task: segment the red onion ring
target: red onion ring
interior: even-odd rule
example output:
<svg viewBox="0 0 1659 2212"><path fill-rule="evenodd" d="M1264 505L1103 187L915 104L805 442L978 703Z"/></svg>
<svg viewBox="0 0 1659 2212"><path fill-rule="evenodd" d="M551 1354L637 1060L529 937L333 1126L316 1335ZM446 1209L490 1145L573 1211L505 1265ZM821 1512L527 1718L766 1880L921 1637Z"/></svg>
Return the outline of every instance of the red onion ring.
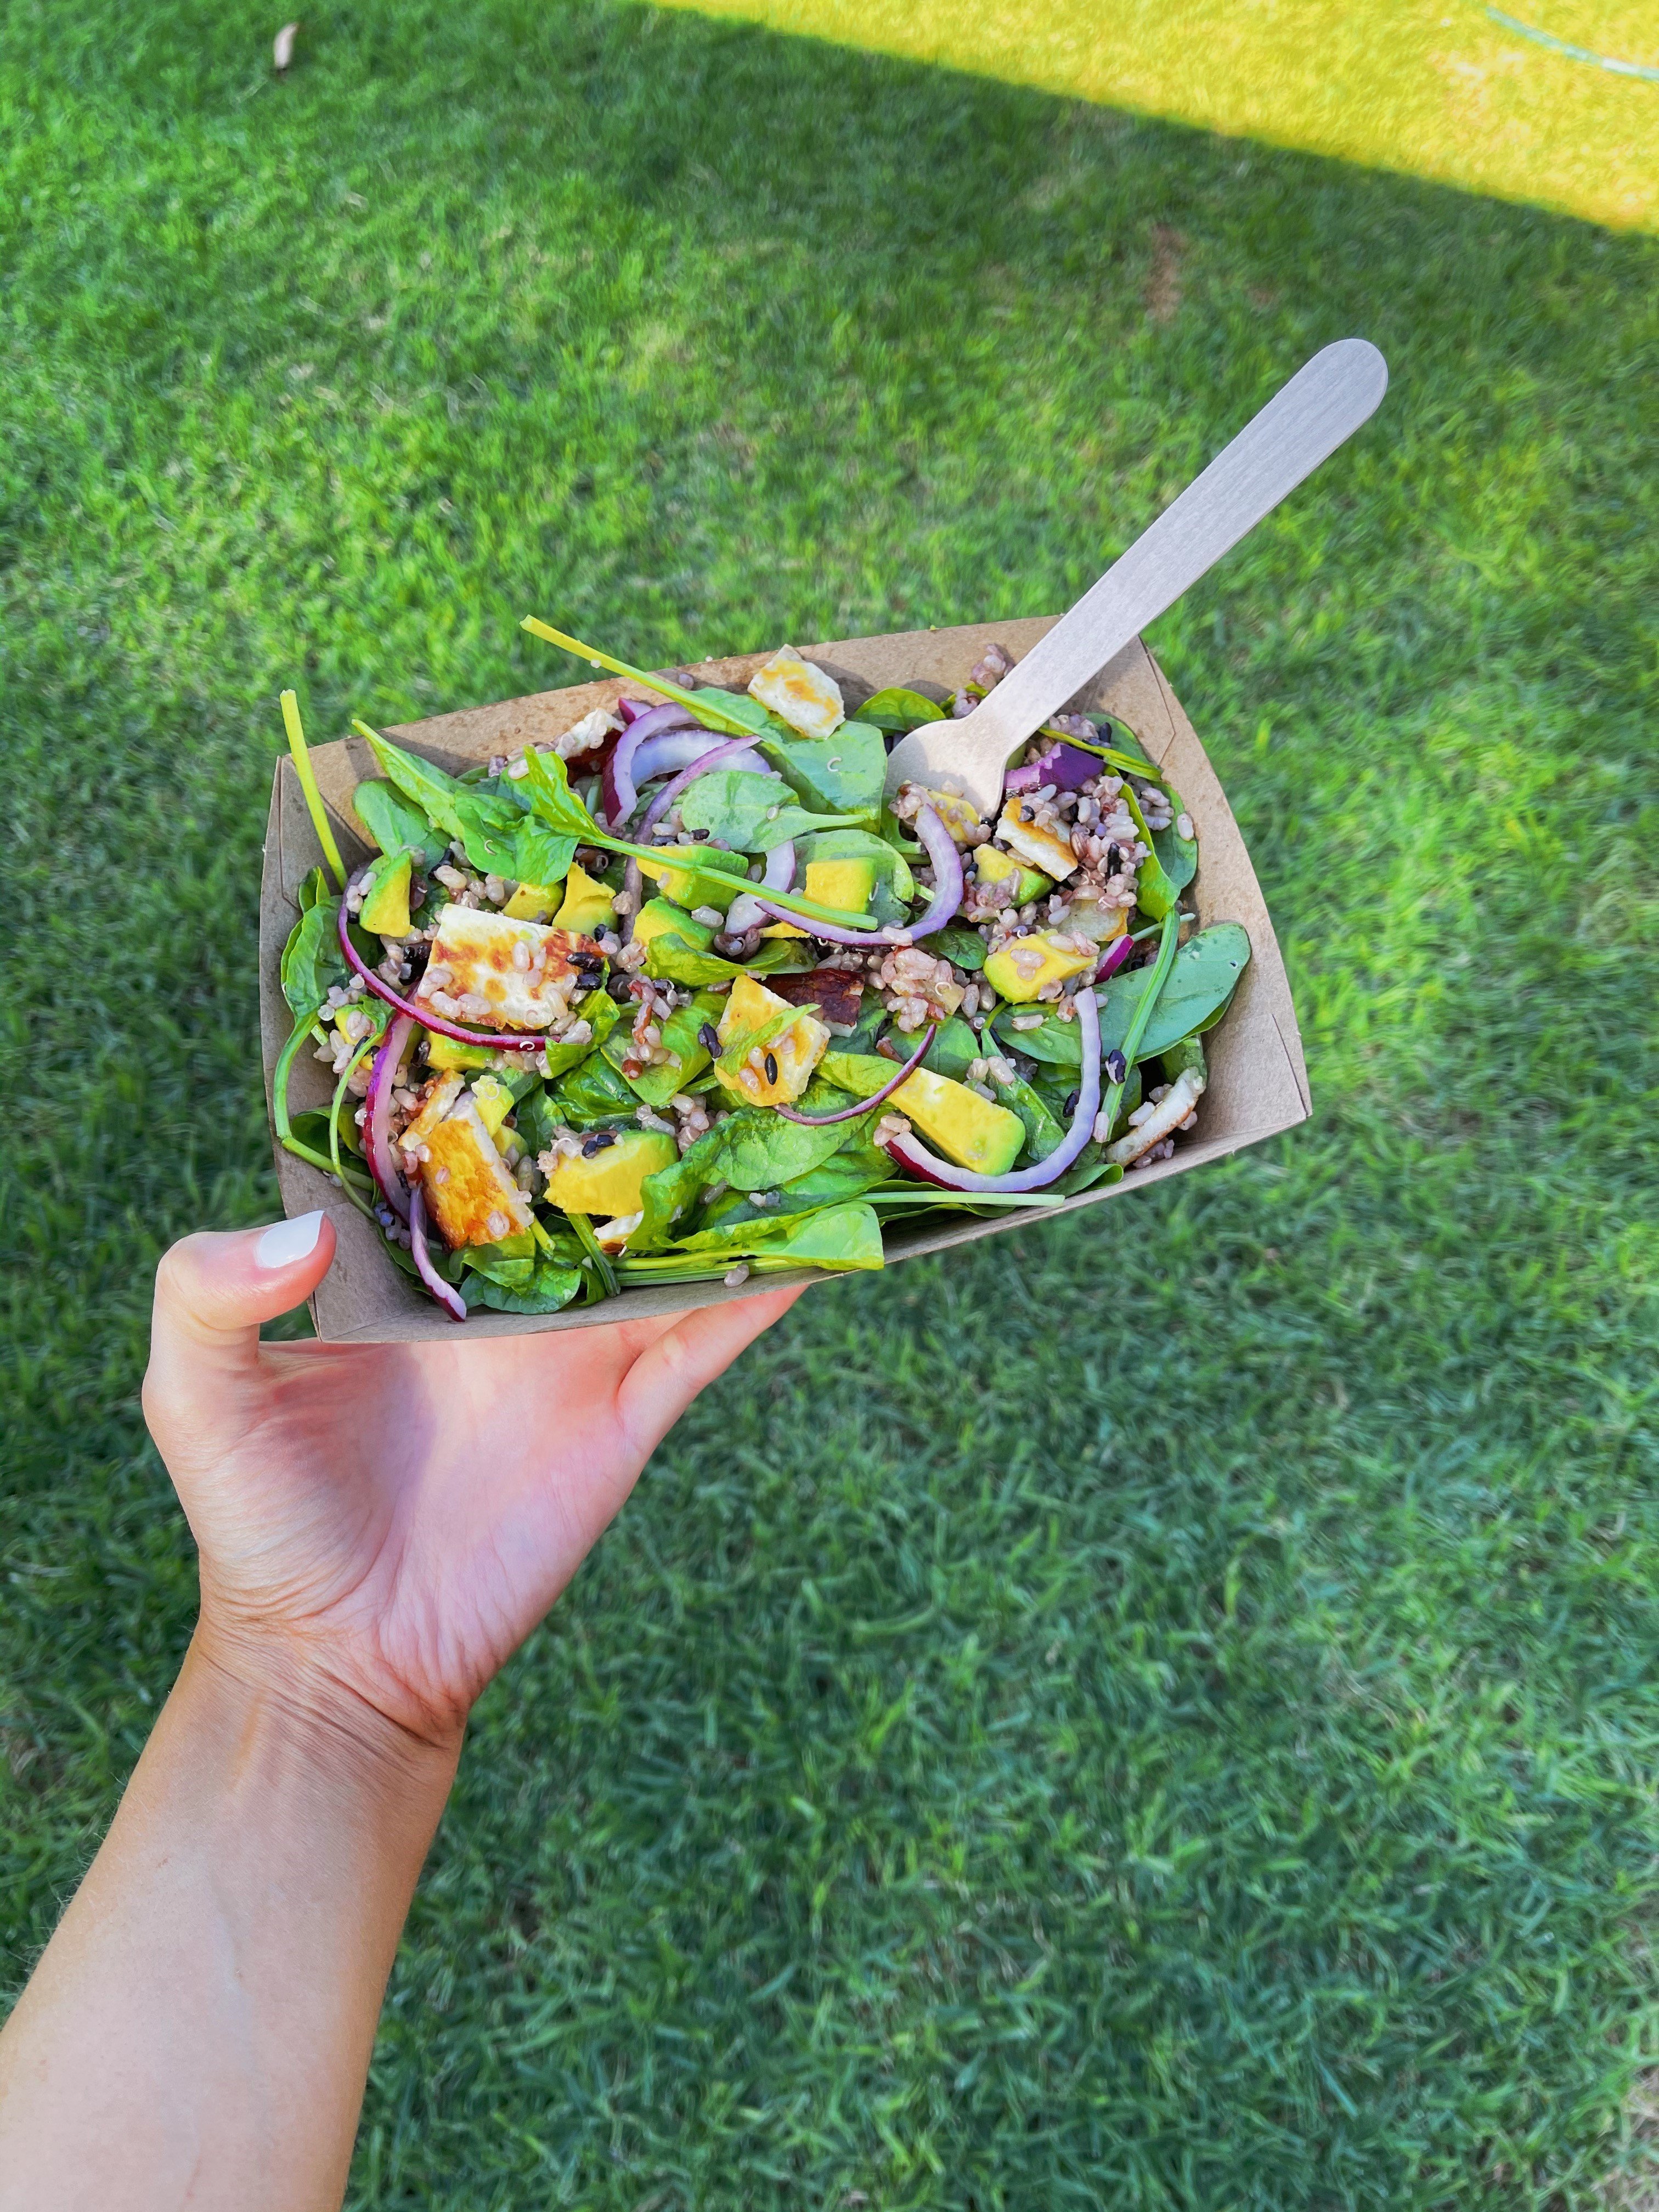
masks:
<svg viewBox="0 0 1659 2212"><path fill-rule="evenodd" d="M1127 929L1110 945L1097 965L1093 978L1095 984L1105 981L1125 963L1133 948L1133 940Z"/></svg>
<svg viewBox="0 0 1659 2212"><path fill-rule="evenodd" d="M413 1017L401 1013L391 1023L373 1060L366 1102L365 1151L373 1176L389 1207L407 1224L410 1211L408 1186L396 1160L390 1132L391 1094L394 1075L417 1025Z"/></svg>
<svg viewBox="0 0 1659 2212"><path fill-rule="evenodd" d="M378 997L432 1031L456 1042L496 1049L537 1051L554 1041L544 1033L532 1035L476 1031L450 1022L416 1001L407 999L367 965L350 941L348 915L343 900L338 913L338 936L348 963Z"/></svg>
<svg viewBox="0 0 1659 2212"><path fill-rule="evenodd" d="M768 854L761 888L787 892L792 889L796 865L794 842L787 840ZM777 909L763 904L754 894L745 891L733 901L726 920L724 934L739 934L757 927Z"/></svg>
<svg viewBox="0 0 1659 2212"><path fill-rule="evenodd" d="M936 811L925 804L917 812L915 829L935 870L935 891L923 915L907 926L860 933L794 915L755 895L755 903L772 916L793 922L818 941L864 947L885 945L907 946L943 927L959 911L965 883L960 854Z"/></svg>
<svg viewBox="0 0 1659 2212"><path fill-rule="evenodd" d="M786 1105L777 1105L774 1109L785 1119L805 1126L824 1126L857 1118L883 1103L921 1064L936 1033L937 1024L929 1024L918 1049L883 1087L867 1097L848 1107L825 1115L813 1115L802 1114Z"/></svg>
<svg viewBox="0 0 1659 2212"><path fill-rule="evenodd" d="M1090 1139L1100 1102L1100 1034L1098 1008L1091 988L1085 988L1076 998L1082 1064L1080 1088L1072 1124L1064 1139L1047 1158L1025 1170L991 1176L977 1174L941 1159L911 1137L894 1138L884 1147L898 1163L925 1181L966 1193L1014 1194L1039 1189L1056 1180L1079 1158Z"/></svg>
<svg viewBox="0 0 1659 2212"><path fill-rule="evenodd" d="M696 722L690 710L673 702L632 715L605 761L601 780L602 803L607 821L613 832L631 815L638 800L634 762L641 744L659 732L684 729Z"/></svg>
<svg viewBox="0 0 1659 2212"><path fill-rule="evenodd" d="M410 1249L418 1274L435 1300L458 1322L465 1322L469 1311L462 1295L439 1274L430 1258L426 1238L426 1212L423 1195L418 1181L410 1187Z"/></svg>
<svg viewBox="0 0 1659 2212"><path fill-rule="evenodd" d="M646 842L653 828L685 789L702 775L724 768L735 767L747 772L775 776L776 772L764 766L754 753L755 738L744 738L719 743L677 775L653 799L640 825L635 842Z"/></svg>
<svg viewBox="0 0 1659 2212"><path fill-rule="evenodd" d="M616 702L614 710L621 720L625 729L652 709L642 702L625 697L619 697Z"/></svg>

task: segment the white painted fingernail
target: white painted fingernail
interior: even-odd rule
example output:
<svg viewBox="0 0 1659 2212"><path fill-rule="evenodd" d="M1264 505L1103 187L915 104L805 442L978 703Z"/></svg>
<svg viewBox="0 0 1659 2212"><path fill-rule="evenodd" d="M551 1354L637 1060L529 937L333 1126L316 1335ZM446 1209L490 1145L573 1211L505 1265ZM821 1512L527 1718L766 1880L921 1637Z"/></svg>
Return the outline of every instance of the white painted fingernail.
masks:
<svg viewBox="0 0 1659 2212"><path fill-rule="evenodd" d="M255 1261L259 1267L272 1270L290 1266L309 1256L316 1248L324 1216L321 1209L276 1223L264 1231L255 1248Z"/></svg>

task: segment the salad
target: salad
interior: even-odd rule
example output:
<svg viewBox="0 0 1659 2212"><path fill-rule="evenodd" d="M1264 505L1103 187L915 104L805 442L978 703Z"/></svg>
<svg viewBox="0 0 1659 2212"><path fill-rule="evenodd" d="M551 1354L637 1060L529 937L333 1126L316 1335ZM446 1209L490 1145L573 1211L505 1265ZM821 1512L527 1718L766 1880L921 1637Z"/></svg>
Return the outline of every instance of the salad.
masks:
<svg viewBox="0 0 1659 2212"><path fill-rule="evenodd" d="M836 679L785 645L738 692L642 672L531 618L524 626L637 688L548 742L453 776L357 721L381 772L353 794L376 854L349 872L325 815L291 692L283 696L291 747L327 864L306 878L280 972L294 1026L273 1074L278 1140L331 1178L382 1232L390 1255L459 1322L474 1307L541 1315L645 1283L742 1279L773 1270L879 1268L884 1224L932 1214L1047 1206L1166 1158L1196 1121L1207 1080L1203 1036L1223 1015L1250 954L1247 932L1231 922L1200 929L1182 903L1200 865L1193 824L1179 795L1131 733L1103 714L1055 716L1010 768L994 820L957 797L909 785L883 799L888 747L921 722L967 714L1012 664L992 646L953 697L898 685L849 707ZM289 1085L302 1054L325 1064L334 1083L327 1107L292 1109Z"/></svg>

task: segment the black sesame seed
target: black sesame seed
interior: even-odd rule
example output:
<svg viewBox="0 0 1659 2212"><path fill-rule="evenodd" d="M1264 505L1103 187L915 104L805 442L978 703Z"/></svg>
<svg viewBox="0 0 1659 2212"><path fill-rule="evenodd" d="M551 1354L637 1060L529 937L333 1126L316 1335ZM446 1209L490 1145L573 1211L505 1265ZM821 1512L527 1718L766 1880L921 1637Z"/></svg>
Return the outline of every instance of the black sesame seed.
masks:
<svg viewBox="0 0 1659 2212"><path fill-rule="evenodd" d="M720 1042L717 1030L712 1023L705 1022L698 1030L698 1042L713 1056L718 1056L720 1050Z"/></svg>
<svg viewBox="0 0 1659 2212"><path fill-rule="evenodd" d="M1080 1095L1079 1091L1073 1091L1066 1100L1064 1109L1065 1115L1069 1119L1075 1112Z"/></svg>
<svg viewBox="0 0 1659 2212"><path fill-rule="evenodd" d="M605 964L602 956L585 951L580 950L571 954L571 965L584 973L596 973L602 969Z"/></svg>
<svg viewBox="0 0 1659 2212"><path fill-rule="evenodd" d="M599 1148L597 1134L591 1134L584 1139L581 1147L581 1153L584 1158L592 1158Z"/></svg>
<svg viewBox="0 0 1659 2212"><path fill-rule="evenodd" d="M775 1084L779 1079L779 1067L775 1054L769 1051L764 1056L764 1068L769 1082Z"/></svg>
<svg viewBox="0 0 1659 2212"><path fill-rule="evenodd" d="M1103 874L1107 878L1119 872L1121 864L1121 849L1114 843L1108 847L1103 863Z"/></svg>
<svg viewBox="0 0 1659 2212"><path fill-rule="evenodd" d="M1109 1081L1115 1084L1121 1084L1125 1080L1127 1070L1125 1056L1121 1050L1114 1049L1106 1055L1105 1068Z"/></svg>
<svg viewBox="0 0 1659 2212"><path fill-rule="evenodd" d="M617 1140L617 1132L609 1129L594 1132L589 1141L593 1151L597 1152L612 1146Z"/></svg>

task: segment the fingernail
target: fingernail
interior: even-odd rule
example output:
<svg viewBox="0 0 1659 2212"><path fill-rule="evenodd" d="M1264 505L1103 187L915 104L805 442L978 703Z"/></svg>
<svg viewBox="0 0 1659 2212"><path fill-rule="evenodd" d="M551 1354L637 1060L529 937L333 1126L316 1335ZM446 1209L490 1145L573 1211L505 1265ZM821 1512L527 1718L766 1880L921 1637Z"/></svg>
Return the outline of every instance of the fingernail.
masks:
<svg viewBox="0 0 1659 2212"><path fill-rule="evenodd" d="M255 1261L259 1267L272 1270L289 1266L309 1256L316 1248L324 1216L320 1209L276 1223L264 1231L255 1248Z"/></svg>

